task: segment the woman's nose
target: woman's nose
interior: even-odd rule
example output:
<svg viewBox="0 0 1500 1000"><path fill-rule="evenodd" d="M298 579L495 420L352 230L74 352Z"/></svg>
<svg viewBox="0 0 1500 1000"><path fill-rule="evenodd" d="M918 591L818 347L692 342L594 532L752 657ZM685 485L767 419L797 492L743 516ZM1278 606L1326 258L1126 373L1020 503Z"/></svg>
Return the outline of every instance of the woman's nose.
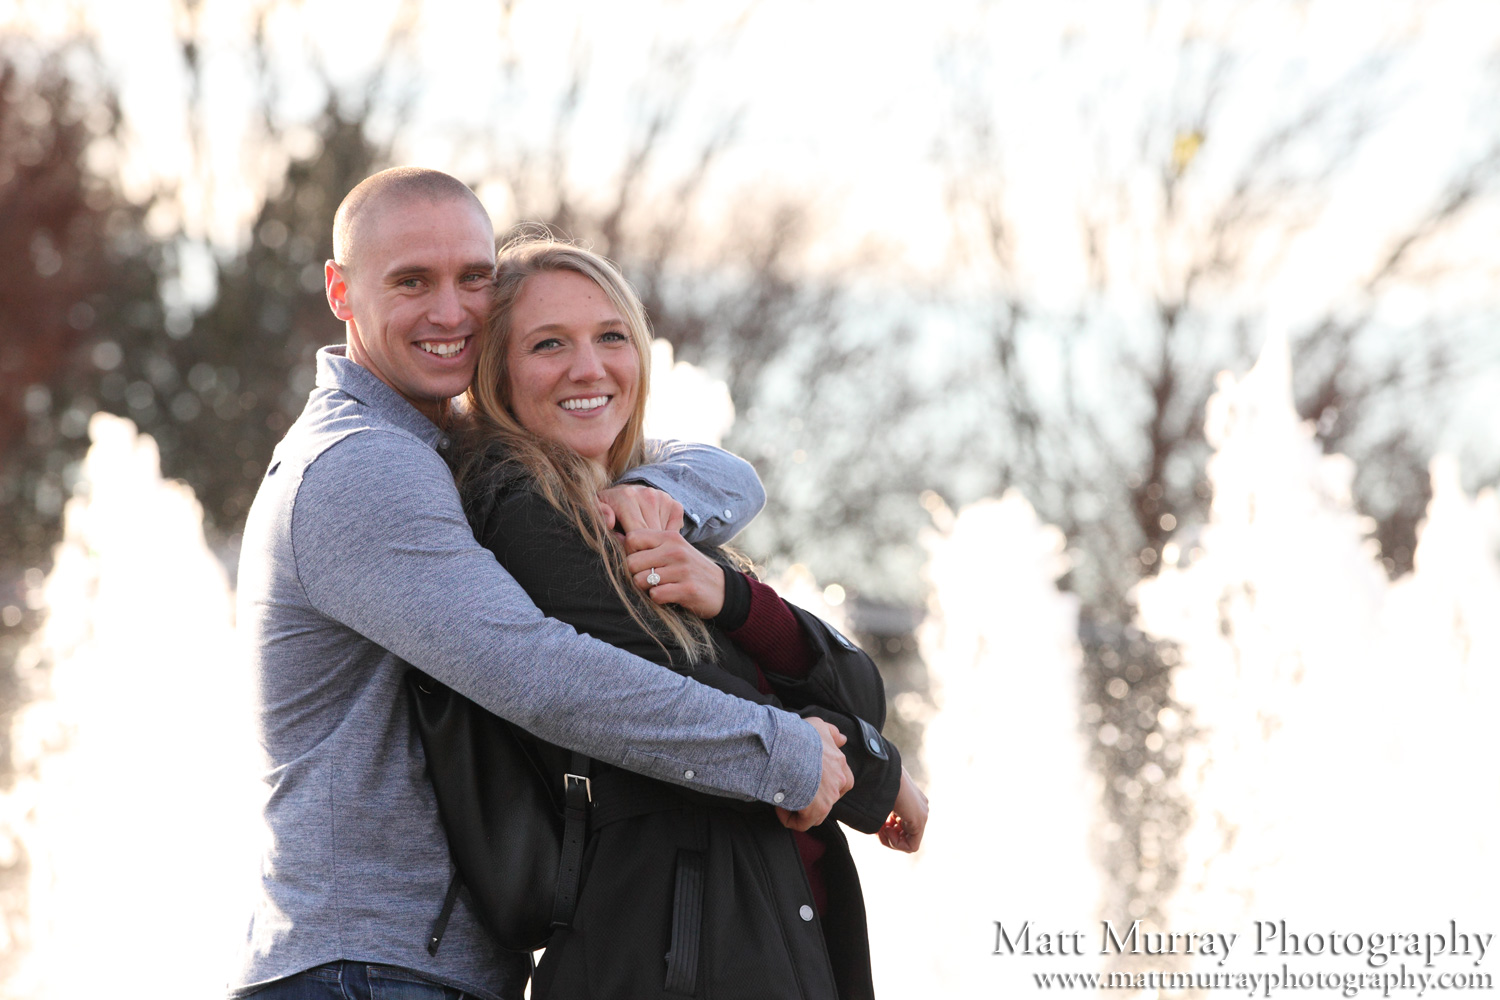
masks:
<svg viewBox="0 0 1500 1000"><path fill-rule="evenodd" d="M572 380L580 382L598 381L604 377L604 369L597 352L591 344L582 347L575 353L569 374Z"/></svg>

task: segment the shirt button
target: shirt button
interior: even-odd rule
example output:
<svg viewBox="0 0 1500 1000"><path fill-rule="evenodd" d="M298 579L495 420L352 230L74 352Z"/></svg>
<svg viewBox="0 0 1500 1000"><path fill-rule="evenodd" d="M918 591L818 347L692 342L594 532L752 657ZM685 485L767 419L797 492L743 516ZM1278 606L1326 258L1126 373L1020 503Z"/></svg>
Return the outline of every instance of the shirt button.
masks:
<svg viewBox="0 0 1500 1000"><path fill-rule="evenodd" d="M772 796L773 803L778 805L784 801L785 797L785 792L779 791Z"/></svg>
<svg viewBox="0 0 1500 1000"><path fill-rule="evenodd" d="M729 509L725 509L723 513L724 520L733 520L733 512Z"/></svg>
<svg viewBox="0 0 1500 1000"><path fill-rule="evenodd" d="M685 770L683 775L685 779L691 780L695 778L695 771L692 769Z"/></svg>
<svg viewBox="0 0 1500 1000"><path fill-rule="evenodd" d="M814 912L811 906L804 904L799 908L799 915L803 921L811 921L814 916Z"/></svg>

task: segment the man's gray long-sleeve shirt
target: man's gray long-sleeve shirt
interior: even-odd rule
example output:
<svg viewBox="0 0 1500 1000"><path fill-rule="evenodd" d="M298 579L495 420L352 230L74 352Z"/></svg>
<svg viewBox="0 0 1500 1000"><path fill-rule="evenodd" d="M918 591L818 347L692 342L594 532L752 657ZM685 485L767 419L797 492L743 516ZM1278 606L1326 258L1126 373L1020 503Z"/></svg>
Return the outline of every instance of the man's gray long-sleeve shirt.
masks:
<svg viewBox="0 0 1500 1000"><path fill-rule="evenodd" d="M498 952L461 899L435 957L425 947L453 871L401 681L408 662L543 738L662 780L798 808L812 801L820 776L821 746L814 730L794 716L722 694L583 635L541 613L489 553L475 542L439 447L447 447L443 432L338 347L319 351L317 382L306 409L277 448L247 520L239 577L239 624L257 679L260 736L267 759L265 820L270 834L261 869L261 891L233 986L237 991L341 958L401 966L484 997L517 997L529 957ZM712 449L680 446L661 463L630 476L666 489L682 502L701 540L719 540L756 512L762 500L752 471Z"/></svg>

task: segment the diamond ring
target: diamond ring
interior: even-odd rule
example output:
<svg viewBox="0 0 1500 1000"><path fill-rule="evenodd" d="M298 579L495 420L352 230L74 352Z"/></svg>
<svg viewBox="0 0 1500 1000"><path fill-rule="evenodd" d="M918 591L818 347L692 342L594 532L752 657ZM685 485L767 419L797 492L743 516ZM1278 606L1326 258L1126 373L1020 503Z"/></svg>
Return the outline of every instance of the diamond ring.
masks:
<svg viewBox="0 0 1500 1000"><path fill-rule="evenodd" d="M646 579L647 585L653 587L661 583L661 578L654 568L650 570L650 571Z"/></svg>

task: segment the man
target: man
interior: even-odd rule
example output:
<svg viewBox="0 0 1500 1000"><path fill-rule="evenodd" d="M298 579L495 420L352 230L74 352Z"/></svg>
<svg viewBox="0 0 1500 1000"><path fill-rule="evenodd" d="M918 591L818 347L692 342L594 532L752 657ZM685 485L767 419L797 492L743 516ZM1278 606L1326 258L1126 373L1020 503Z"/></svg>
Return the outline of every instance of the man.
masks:
<svg viewBox="0 0 1500 1000"><path fill-rule="evenodd" d="M247 520L239 584L240 620L257 674L261 738L269 760L266 820L272 838L262 864L262 890L233 992L274 998L394 996L520 998L530 957L498 952L461 899L435 955L425 948L453 870L400 683L407 662L543 738L656 778L776 804L797 829L818 823L852 782L836 729L714 691L547 620L471 534L444 458L444 409L471 381L493 277L494 239L489 216L465 184L435 171L400 168L374 175L356 188L339 208L325 281L330 308L346 325L347 346L319 352L317 384L305 411L278 446ZM681 447L667 461L631 475L676 493L698 538L722 541L763 502L752 470L714 449ZM678 509L665 496L638 484L606 491L602 500L627 523Z"/></svg>

